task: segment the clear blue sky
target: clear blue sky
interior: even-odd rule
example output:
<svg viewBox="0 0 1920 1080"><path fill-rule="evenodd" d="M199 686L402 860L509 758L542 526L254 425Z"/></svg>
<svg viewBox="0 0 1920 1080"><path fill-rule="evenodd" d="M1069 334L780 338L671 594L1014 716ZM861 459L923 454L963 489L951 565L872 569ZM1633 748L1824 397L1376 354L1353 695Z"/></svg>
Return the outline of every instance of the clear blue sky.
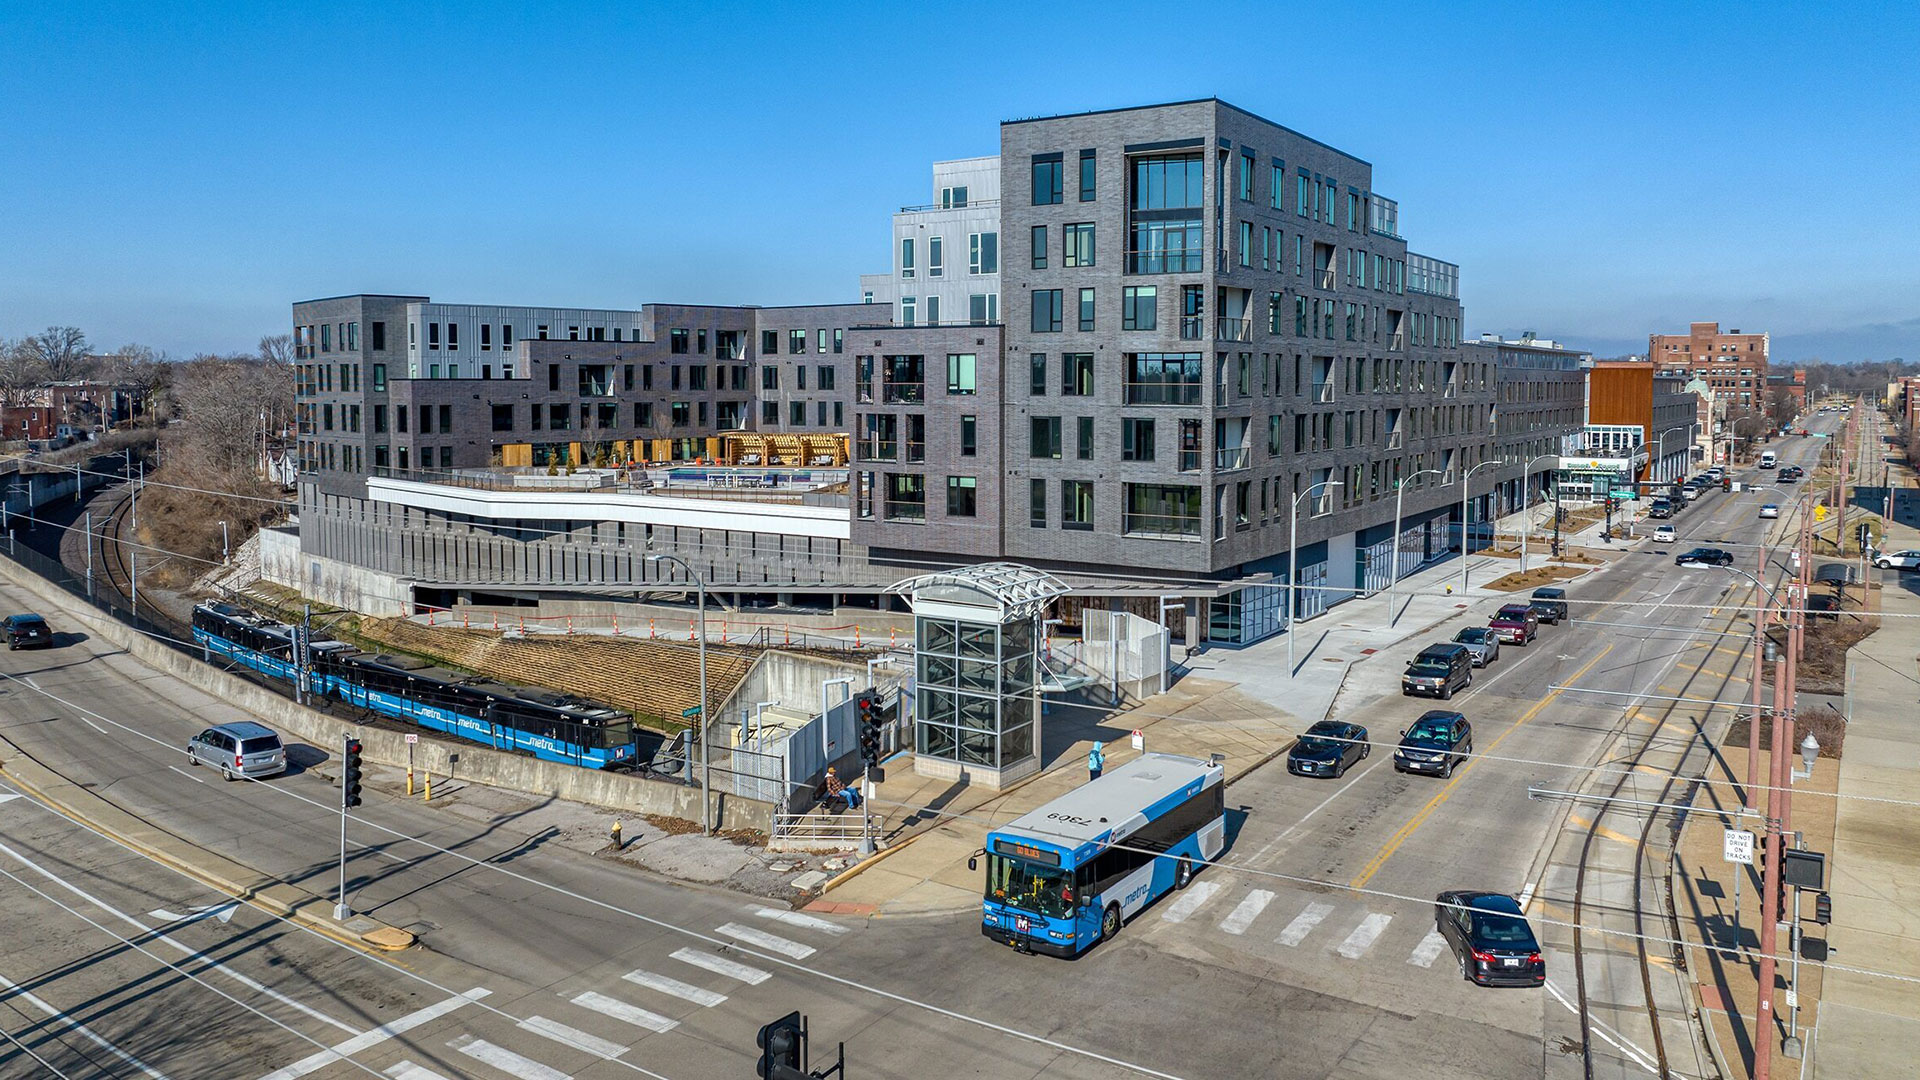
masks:
<svg viewBox="0 0 1920 1080"><path fill-rule="evenodd" d="M135 340L180 353L249 348L262 333L286 331L291 300L359 291L414 291L451 301L634 307L646 301L797 303L856 299L858 273L886 268L889 212L926 199L932 160L996 152L1000 119L1216 95L1374 162L1376 189L1400 201L1402 230L1417 251L1461 263L1467 332L1537 330L1606 353L1644 348L1646 333L1701 319L1775 334L1777 360L1920 357L1920 259L1913 193L1920 188L1920 8L1910 4L1445 4L1245 5L555 3L493 4L100 3L0 4L0 337L73 323L104 348Z"/></svg>

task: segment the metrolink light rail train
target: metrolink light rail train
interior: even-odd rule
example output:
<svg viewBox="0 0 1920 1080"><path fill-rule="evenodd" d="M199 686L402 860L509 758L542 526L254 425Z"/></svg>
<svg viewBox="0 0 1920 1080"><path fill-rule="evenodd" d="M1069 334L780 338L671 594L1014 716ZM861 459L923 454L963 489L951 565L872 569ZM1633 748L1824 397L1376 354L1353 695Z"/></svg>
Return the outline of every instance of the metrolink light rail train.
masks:
<svg viewBox="0 0 1920 1080"><path fill-rule="evenodd" d="M309 684L312 694L334 699L399 721L442 732L497 749L523 751L548 761L593 768L632 766L637 758L633 718L626 712L546 690L511 686L433 666L412 658L362 652L343 642L317 635L309 644ZM290 684L299 681L296 628L232 604L206 603L194 607L192 637L203 649Z"/></svg>

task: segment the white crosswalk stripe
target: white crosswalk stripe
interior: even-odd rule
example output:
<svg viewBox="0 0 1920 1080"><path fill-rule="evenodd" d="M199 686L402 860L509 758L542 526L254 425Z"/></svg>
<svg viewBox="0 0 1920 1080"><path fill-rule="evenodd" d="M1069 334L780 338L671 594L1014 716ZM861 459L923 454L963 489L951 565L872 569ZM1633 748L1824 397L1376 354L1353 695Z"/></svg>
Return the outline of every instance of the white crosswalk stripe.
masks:
<svg viewBox="0 0 1920 1080"><path fill-rule="evenodd" d="M541 1016L532 1016L517 1023L517 1027L603 1058L612 1059L624 1052L626 1047L619 1043L610 1041Z"/></svg>
<svg viewBox="0 0 1920 1080"><path fill-rule="evenodd" d="M1338 954L1349 959L1358 959L1365 954L1378 939L1392 920L1393 916L1379 913L1369 913L1348 936L1337 949Z"/></svg>
<svg viewBox="0 0 1920 1080"><path fill-rule="evenodd" d="M492 1043L469 1035L464 1035L448 1043L449 1047L493 1068L524 1080L573 1080L570 1075L537 1062Z"/></svg>
<svg viewBox="0 0 1920 1080"><path fill-rule="evenodd" d="M1441 953L1447 949L1446 939L1436 930L1430 930L1409 957L1408 962L1424 968L1430 968Z"/></svg>
<svg viewBox="0 0 1920 1080"><path fill-rule="evenodd" d="M442 1075L412 1062L403 1060L385 1070L385 1074L395 1080L447 1080Z"/></svg>
<svg viewBox="0 0 1920 1080"><path fill-rule="evenodd" d="M1315 902L1310 904L1295 917L1276 939L1277 943L1289 947L1295 947L1335 909L1332 904Z"/></svg>
<svg viewBox="0 0 1920 1080"><path fill-rule="evenodd" d="M667 1032L678 1026L678 1021L614 998L589 990L570 999L574 1004L624 1022L656 1032Z"/></svg>
<svg viewBox="0 0 1920 1080"><path fill-rule="evenodd" d="M1218 925L1222 931L1231 935L1240 935L1245 933L1259 915L1275 897L1275 892L1255 889Z"/></svg>
<svg viewBox="0 0 1920 1080"><path fill-rule="evenodd" d="M728 937L797 959L804 959L817 951L812 947L751 927L730 921L717 928L715 932Z"/></svg>
<svg viewBox="0 0 1920 1080"><path fill-rule="evenodd" d="M671 958L743 982L756 985L771 978L771 973L720 957L700 952L691 948L682 948L670 954Z"/></svg>
<svg viewBox="0 0 1920 1080"><path fill-rule="evenodd" d="M1179 923L1184 921L1209 900L1222 887L1217 882L1193 882L1188 889L1163 911L1162 919L1168 922Z"/></svg>
<svg viewBox="0 0 1920 1080"><path fill-rule="evenodd" d="M706 1007L715 1006L727 1000L728 996L668 977L636 968L622 976L627 981Z"/></svg>
<svg viewBox="0 0 1920 1080"><path fill-rule="evenodd" d="M753 908L753 913L758 917L780 922L793 926L835 935L845 934L850 927L796 911L763 907Z"/></svg>

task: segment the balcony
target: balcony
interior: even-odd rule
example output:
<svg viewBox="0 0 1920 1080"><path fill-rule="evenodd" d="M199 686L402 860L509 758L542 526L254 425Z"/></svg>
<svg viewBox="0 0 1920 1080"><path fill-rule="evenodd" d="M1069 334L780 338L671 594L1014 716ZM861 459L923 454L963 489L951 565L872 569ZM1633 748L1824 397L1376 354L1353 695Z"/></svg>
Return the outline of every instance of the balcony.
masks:
<svg viewBox="0 0 1920 1080"><path fill-rule="evenodd" d="M1198 250L1179 251L1147 250L1143 251L1127 251L1126 256L1126 269L1129 274L1191 273L1198 273L1204 271L1204 253Z"/></svg>
<svg viewBox="0 0 1920 1080"><path fill-rule="evenodd" d="M1409 253L1406 262L1405 291L1454 299L1458 299L1458 281L1459 269L1457 265L1420 255Z"/></svg>
<svg viewBox="0 0 1920 1080"><path fill-rule="evenodd" d="M1335 384L1329 381L1317 381L1311 384L1311 395L1310 400L1322 403L1330 403L1336 400Z"/></svg>
<svg viewBox="0 0 1920 1080"><path fill-rule="evenodd" d="M883 402L891 404L902 403L919 403L924 401L924 383L886 383L883 387Z"/></svg>
<svg viewBox="0 0 1920 1080"><path fill-rule="evenodd" d="M1126 512L1122 520L1122 532L1125 536L1148 538L1183 540L1196 540L1200 537L1201 523L1199 517L1180 515L1169 515Z"/></svg>
<svg viewBox="0 0 1920 1080"><path fill-rule="evenodd" d="M1214 465L1216 470L1227 471L1247 468L1250 463L1250 448L1246 446L1222 447L1215 450Z"/></svg>
<svg viewBox="0 0 1920 1080"><path fill-rule="evenodd" d="M1204 336L1204 318L1199 316L1181 316L1179 326L1179 335L1182 340L1201 340Z"/></svg>
<svg viewBox="0 0 1920 1080"><path fill-rule="evenodd" d="M1203 387L1198 383L1171 383L1161 382L1141 383L1131 382L1125 384L1125 403L1131 405L1191 405L1201 401Z"/></svg>
<svg viewBox="0 0 1920 1080"><path fill-rule="evenodd" d="M938 203L912 206L904 206L899 209L899 213L923 213L947 210L976 209L990 209L999 207L1002 201L998 199L969 199L963 201L957 200L951 203L944 205Z"/></svg>
<svg viewBox="0 0 1920 1080"><path fill-rule="evenodd" d="M1232 318L1222 317L1217 320L1217 336L1220 341L1237 342L1248 342L1252 341L1250 320L1243 318Z"/></svg>

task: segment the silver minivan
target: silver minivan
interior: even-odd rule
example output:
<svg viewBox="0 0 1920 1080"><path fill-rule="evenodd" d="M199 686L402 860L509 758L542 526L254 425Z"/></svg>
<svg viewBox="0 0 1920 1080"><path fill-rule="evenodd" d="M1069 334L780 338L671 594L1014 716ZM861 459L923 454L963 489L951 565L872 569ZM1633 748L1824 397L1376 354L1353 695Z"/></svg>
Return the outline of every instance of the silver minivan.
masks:
<svg viewBox="0 0 1920 1080"><path fill-rule="evenodd" d="M285 750L277 734L265 726L248 721L213 726L192 738L187 747L191 765L206 765L219 769L225 779L230 781L238 778L257 779L284 773L287 767Z"/></svg>

